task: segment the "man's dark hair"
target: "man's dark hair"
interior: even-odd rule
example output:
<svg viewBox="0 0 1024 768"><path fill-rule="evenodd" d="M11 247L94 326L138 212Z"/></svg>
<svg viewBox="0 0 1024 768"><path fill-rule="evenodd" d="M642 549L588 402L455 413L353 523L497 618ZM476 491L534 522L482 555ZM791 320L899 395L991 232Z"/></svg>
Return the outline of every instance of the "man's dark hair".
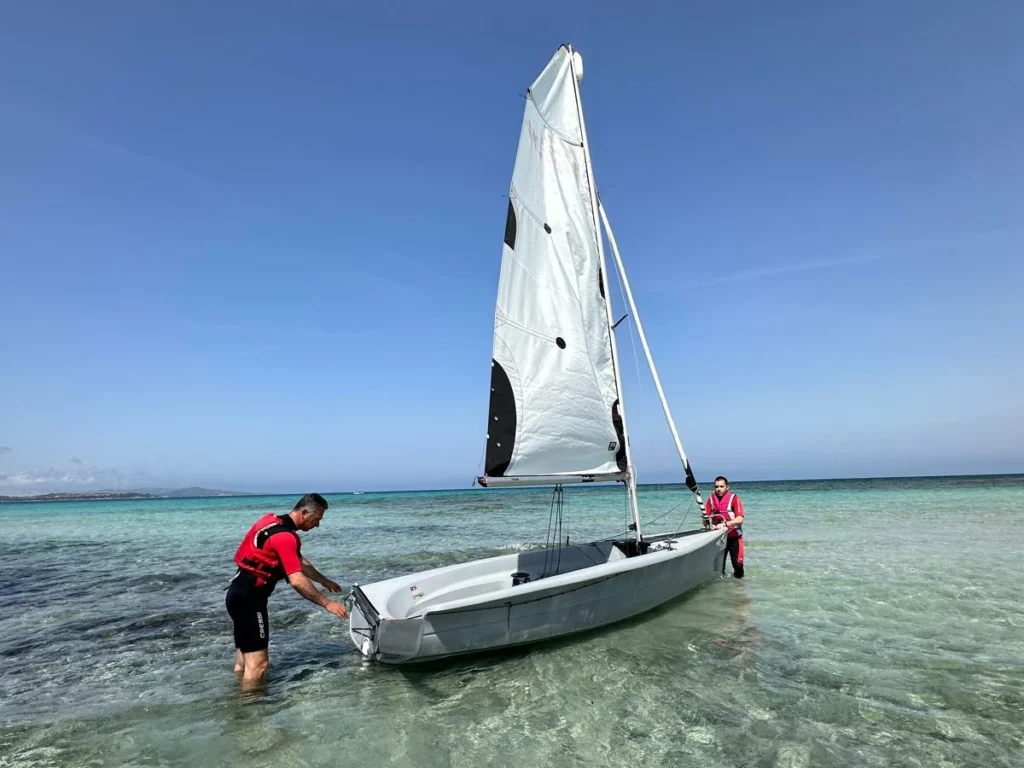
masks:
<svg viewBox="0 0 1024 768"><path fill-rule="evenodd" d="M715 482L720 481L718 480L724 481L728 487L729 483L728 479L724 476L717 476L714 481Z"/></svg>
<svg viewBox="0 0 1024 768"><path fill-rule="evenodd" d="M320 493L307 493L301 497L292 510L297 511L302 509L306 509L311 511L324 510L328 509L328 503Z"/></svg>

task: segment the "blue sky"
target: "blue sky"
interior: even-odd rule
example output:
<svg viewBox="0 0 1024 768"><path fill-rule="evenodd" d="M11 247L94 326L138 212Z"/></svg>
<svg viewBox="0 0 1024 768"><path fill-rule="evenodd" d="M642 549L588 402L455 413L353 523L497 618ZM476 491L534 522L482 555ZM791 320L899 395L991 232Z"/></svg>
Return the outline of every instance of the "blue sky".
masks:
<svg viewBox="0 0 1024 768"><path fill-rule="evenodd" d="M585 56L584 103L595 171L685 447L700 479L723 473L746 479L1024 471L1024 266L1024 53L1024 7L1013 2L587 4L391 3L373 9L321 2L7 3L0 30L0 275L0 492L193 484L270 492L467 486L482 465L493 315L508 187L522 115L522 93L559 44L570 40ZM641 482L682 479L653 387L632 360L632 343L622 334L627 412Z"/></svg>

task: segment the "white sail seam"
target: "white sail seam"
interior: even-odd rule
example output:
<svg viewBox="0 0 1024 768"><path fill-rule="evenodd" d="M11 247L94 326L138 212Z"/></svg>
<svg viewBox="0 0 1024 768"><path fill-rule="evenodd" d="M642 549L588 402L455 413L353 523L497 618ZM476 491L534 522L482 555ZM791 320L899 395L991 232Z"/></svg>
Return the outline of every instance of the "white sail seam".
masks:
<svg viewBox="0 0 1024 768"><path fill-rule="evenodd" d="M515 201L527 214L545 229L549 236L552 236L552 248L557 251L557 245L553 238L550 225L534 213L515 192L514 187L510 187L510 199ZM538 278L529 268L525 260L516 253L515 249L510 249L512 254L512 258L522 271L530 276L537 285L548 289L551 288ZM552 340L556 337L549 337L539 336L538 337ZM579 294L574 297L578 300Z"/></svg>
<svg viewBox="0 0 1024 768"><path fill-rule="evenodd" d="M554 133L568 143L578 146L583 146L560 131L551 124L544 113L548 103L541 105L534 97L532 87L527 90L528 100L533 103L535 109L542 122ZM571 70L571 63L569 57L565 57L560 64L558 73L555 78L556 81L563 78L567 69ZM549 100L554 94L555 88L548 91Z"/></svg>
<svg viewBox="0 0 1024 768"><path fill-rule="evenodd" d="M517 329L536 338L546 341L554 343L556 338L555 336L546 335L527 327L516 321L504 316L504 324Z"/></svg>
<svg viewBox="0 0 1024 768"><path fill-rule="evenodd" d="M538 116L547 128L559 138L571 145L578 148L582 148L583 144L570 136L562 132L551 124L541 110L540 106L530 92L528 99L533 102Z"/></svg>
<svg viewBox="0 0 1024 768"><path fill-rule="evenodd" d="M513 185L510 189L510 200L513 200L521 206L532 218L543 226L548 224L529 207L519 195Z"/></svg>

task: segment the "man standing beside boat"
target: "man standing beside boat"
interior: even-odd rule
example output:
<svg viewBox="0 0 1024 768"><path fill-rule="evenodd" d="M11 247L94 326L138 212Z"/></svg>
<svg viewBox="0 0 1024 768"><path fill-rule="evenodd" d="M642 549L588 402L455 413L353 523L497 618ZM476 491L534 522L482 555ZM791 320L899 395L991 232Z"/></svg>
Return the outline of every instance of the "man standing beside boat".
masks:
<svg viewBox="0 0 1024 768"><path fill-rule="evenodd" d="M329 503L319 494L305 494L287 515L264 514L249 530L234 557L238 570L227 591L226 606L233 622L236 651L235 671L242 673L244 683L254 683L262 679L268 667L269 621L267 610L268 600L278 581L285 579L300 595L341 619L347 618L347 610L342 604L328 598L312 585L317 582L333 593L341 592L341 587L318 571L301 553L301 543L297 531L309 531L319 526Z"/></svg>
<svg viewBox="0 0 1024 768"><path fill-rule="evenodd" d="M708 499L704 514L709 524L716 530L724 528L728 530L726 542L726 548L732 564L734 578L741 579L744 575L744 549L742 525L744 518L744 511L742 503L738 496L730 491L728 481L724 476L717 476L714 482L714 492ZM725 568L725 563L723 559L723 575Z"/></svg>

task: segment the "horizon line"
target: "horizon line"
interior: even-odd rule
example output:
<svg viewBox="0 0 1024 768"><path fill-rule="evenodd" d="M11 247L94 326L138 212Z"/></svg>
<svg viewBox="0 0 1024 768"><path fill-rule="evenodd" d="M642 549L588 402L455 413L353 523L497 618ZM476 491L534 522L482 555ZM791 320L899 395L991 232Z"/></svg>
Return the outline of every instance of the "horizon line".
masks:
<svg viewBox="0 0 1024 768"><path fill-rule="evenodd" d="M866 481L969 478L1024 477L1024 472L999 472L991 473L900 475L863 476L816 478L792 478L765 480L761 479L730 480L730 486L745 483L772 484L810 482L816 483L861 480ZM479 492L501 490L535 490L546 486L509 486L499 489L489 489L475 486L467 488L401 489L381 489L320 491L321 495L332 496L374 494ZM166 500L300 496L307 492L255 492L233 491L228 493L194 496L156 496L140 499L76 499L81 501L95 500L99 501ZM44 496L57 495L87 496L94 494L143 494L143 491L129 489L121 490L104 489L92 491L48 491L32 494L0 494L0 498L10 500L4 503L18 503L19 498L27 501ZM678 485L686 488L685 481L637 483L637 488ZM580 483L580 488L610 487L613 483Z"/></svg>

